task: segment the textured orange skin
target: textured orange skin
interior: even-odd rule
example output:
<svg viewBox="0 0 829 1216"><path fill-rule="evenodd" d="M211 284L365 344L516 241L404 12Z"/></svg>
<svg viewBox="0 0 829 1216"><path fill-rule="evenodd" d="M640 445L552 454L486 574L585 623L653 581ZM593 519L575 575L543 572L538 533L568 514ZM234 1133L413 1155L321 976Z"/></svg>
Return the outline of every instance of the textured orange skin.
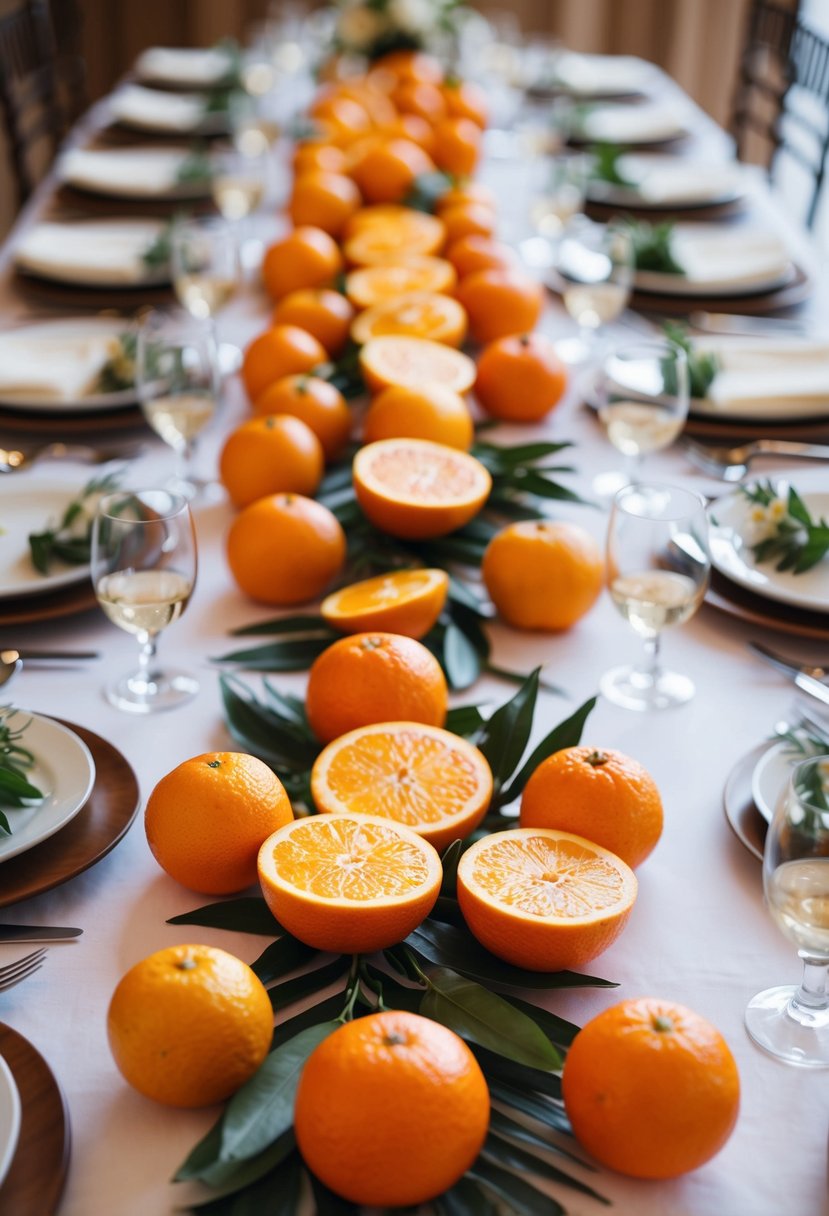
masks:
<svg viewBox="0 0 829 1216"><path fill-rule="evenodd" d="M458 81L443 84L442 91L446 102L449 115L453 117L462 117L470 120L483 130L488 124L488 105L486 92L482 87L468 81Z"/></svg>
<svg viewBox="0 0 829 1216"><path fill-rule="evenodd" d="M335 1192L361 1205L386 1207L421 1203L443 1192L462 1176L478 1155L489 1125L489 1095L485 1080L470 1049L451 1030L414 1014L395 1011L369 1015L342 1026L316 1048L306 1065L296 1094L295 1127L299 1148L308 1166Z"/></svg>
<svg viewBox="0 0 829 1216"><path fill-rule="evenodd" d="M335 357L340 354L348 339L349 329L355 313L348 301L341 293L328 288L297 290L282 298L277 305L272 317L273 325L286 324L294 325L310 333L323 347L330 356Z"/></svg>
<svg viewBox="0 0 829 1216"><path fill-rule="evenodd" d="M487 590L501 617L509 624L518 628L548 631L566 630L586 614L596 601L603 587L604 567L601 551L591 535L576 525L546 521L522 521L508 526L495 536L486 549L482 563L482 573Z"/></svg>
<svg viewBox="0 0 829 1216"><path fill-rule="evenodd" d="M327 286L333 282L342 269L342 256L333 238L321 229L313 226L306 225L297 228L268 248L263 259L262 276L267 292L274 301L298 289Z"/></svg>
<svg viewBox="0 0 829 1216"><path fill-rule="evenodd" d="M457 240L447 246L446 258L451 262L460 278L485 270L497 269L508 270L516 266L516 258L510 247L499 242L491 237L472 233Z"/></svg>
<svg viewBox="0 0 829 1216"><path fill-rule="evenodd" d="M408 139L399 138L380 143L374 142L367 150L365 154L351 169L351 175L364 199L370 203L400 203L411 189L417 177L435 170L434 163L421 146Z"/></svg>
<svg viewBox="0 0 829 1216"><path fill-rule="evenodd" d="M190 889L209 894L231 894L256 882L258 849L265 838L294 817L290 801L279 779L261 760L244 753L206 753L187 760L161 778L150 795L145 808L144 824L149 846L158 863L174 879Z"/></svg>
<svg viewBox="0 0 829 1216"><path fill-rule="evenodd" d="M306 373L327 360L327 354L323 346L308 332L294 325L280 324L272 326L256 337L245 349L241 371L241 377L250 401L254 401L276 381L290 374Z"/></svg>
<svg viewBox="0 0 829 1216"><path fill-rule="evenodd" d="M219 949L198 945L182 945L158 951L129 970L115 989L108 1011L107 1024L109 1044L117 1066L130 1085L152 1100L179 1108L211 1105L227 1098L253 1075L269 1051L273 1032L273 1011L265 988L247 964Z"/></svg>
<svg viewBox="0 0 829 1216"><path fill-rule="evenodd" d="M333 461L338 457L350 438L352 422L351 412L341 392L327 381L308 374L286 376L270 385L255 401L253 408L256 415L282 414L299 418L314 432L321 443L326 461Z"/></svg>
<svg viewBox="0 0 829 1216"><path fill-rule="evenodd" d="M240 589L256 601L281 607L306 602L322 594L345 564L346 542L343 530L334 516L324 505L300 495L277 494L256 501L243 509L231 526L227 540L227 556L231 572Z"/></svg>
<svg viewBox="0 0 829 1216"><path fill-rule="evenodd" d="M650 855L661 835L663 822L662 800L655 783L642 765L617 750L578 746L561 750L544 760L531 775L521 796L520 826L553 828L583 836L617 854L634 869Z"/></svg>
<svg viewBox="0 0 829 1216"><path fill-rule="evenodd" d="M447 685L441 667L429 650L415 639L391 633L374 632L351 635L336 641L316 658L310 669L306 695L306 711L309 723L316 736L325 743L356 728L378 722L408 720L442 727L447 711Z"/></svg>
<svg viewBox="0 0 829 1216"><path fill-rule="evenodd" d="M740 1085L736 1064L724 1039L712 1024L683 1006L655 998L642 998L618 1003L588 1022L576 1037L567 1054L562 1077L563 1099L577 1139L605 1166L635 1178L671 1179L703 1165L723 1147L735 1126L739 1109ZM655 1019L665 1019L671 1028L660 1031L653 1026Z"/></svg>
<svg viewBox="0 0 829 1216"><path fill-rule="evenodd" d="M336 238L341 235L349 218L360 207L362 200L358 188L348 175L313 169L296 177L288 209L289 214L295 226L308 225L319 228Z"/></svg>
<svg viewBox="0 0 829 1216"><path fill-rule="evenodd" d="M440 385L426 385L421 389L411 389L400 386L392 386L374 397L364 418L363 427L363 440L367 443L389 438L422 438L468 452L474 438L474 426L470 412L463 398L453 390Z"/></svg>
<svg viewBox="0 0 829 1216"><path fill-rule="evenodd" d="M425 635L435 625L445 603L449 582L448 575L443 571L432 570L432 574L437 576L434 586L422 593L373 607L368 602L362 611L357 612L353 606L347 615L343 612L336 592L324 600L321 606L321 614L327 622L344 633L351 634L377 630L394 633L417 639ZM400 577L393 572L388 575L364 581L367 585L385 577L393 580ZM364 584L351 584L350 590L355 590Z"/></svg>
<svg viewBox="0 0 829 1216"><path fill-rule="evenodd" d="M481 127L465 115L451 115L435 123L434 131L435 141L434 159L439 168L445 172L457 177L471 176L475 171L481 155L482 136Z"/></svg>
<svg viewBox="0 0 829 1216"><path fill-rule="evenodd" d="M489 269L471 273L463 277L456 291L456 296L467 310L472 335L479 343L488 343L510 334L530 332L535 326L541 315L544 300L542 285L518 269Z"/></svg>
<svg viewBox="0 0 829 1216"><path fill-rule="evenodd" d="M567 370L557 355L552 341L539 334L523 334L504 337L488 345L479 356L475 390L476 399L490 416L506 421L535 422L549 414L559 402L567 388Z"/></svg>
<svg viewBox="0 0 829 1216"><path fill-rule="evenodd" d="M324 454L320 441L308 425L297 418L286 415L269 415L252 419L242 424L229 435L222 449L219 466L220 478L236 507L244 507L259 498L279 492L292 492L311 496L316 492L324 472Z"/></svg>

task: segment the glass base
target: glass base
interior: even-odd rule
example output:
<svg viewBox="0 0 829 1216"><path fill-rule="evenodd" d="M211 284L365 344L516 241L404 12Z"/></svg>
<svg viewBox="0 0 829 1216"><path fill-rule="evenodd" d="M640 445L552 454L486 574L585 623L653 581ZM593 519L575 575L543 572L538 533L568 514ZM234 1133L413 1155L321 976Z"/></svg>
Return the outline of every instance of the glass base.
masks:
<svg viewBox="0 0 829 1216"><path fill-rule="evenodd" d="M611 503L617 493L631 483L631 479L623 470L612 470L597 475L592 482L592 489L597 498L606 503Z"/></svg>
<svg viewBox="0 0 829 1216"><path fill-rule="evenodd" d="M829 1067L829 1008L809 1009L801 1005L796 1006L797 1017L793 1016L790 1010L792 998L800 991L796 986L788 985L768 989L755 996L748 1005L745 1014L745 1023L749 1036L762 1049L776 1058L794 1065L811 1068Z"/></svg>
<svg viewBox="0 0 829 1216"><path fill-rule="evenodd" d="M172 709L192 699L199 690L198 681L189 673L176 669L151 672L147 678L143 673L135 673L122 677L106 686L104 691L107 700L117 708L128 712L144 714Z"/></svg>
<svg viewBox="0 0 829 1216"><path fill-rule="evenodd" d="M610 670L600 680L601 693L611 702L622 707L642 711L670 708L686 703L695 695L694 683L687 676L662 670L655 680L646 672L629 665Z"/></svg>
<svg viewBox="0 0 829 1216"><path fill-rule="evenodd" d="M556 340L553 345L557 355L568 366L588 364L595 353L593 348L581 337L575 336Z"/></svg>

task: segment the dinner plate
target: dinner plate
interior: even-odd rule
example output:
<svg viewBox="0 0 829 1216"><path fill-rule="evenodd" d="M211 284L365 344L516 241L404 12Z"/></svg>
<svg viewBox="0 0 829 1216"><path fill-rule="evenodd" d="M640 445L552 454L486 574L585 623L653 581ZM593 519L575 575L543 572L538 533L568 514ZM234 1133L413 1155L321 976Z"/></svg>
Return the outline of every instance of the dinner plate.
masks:
<svg viewBox="0 0 829 1216"><path fill-rule="evenodd" d="M28 538L31 533L40 533L59 520L68 505L81 491L90 479L81 474L67 475L52 475L47 482L41 481L30 482L25 473L16 472L0 477L0 518L3 530L0 534L0 602L17 598L50 593L77 583L88 582L90 578L89 565L73 565L57 562L53 571L45 575L38 572L31 560Z"/></svg>
<svg viewBox="0 0 829 1216"><path fill-rule="evenodd" d="M38 224L27 233L14 251L15 266L28 275L61 283L99 288L146 287L170 283L170 272L166 265L147 267L142 258L161 235L166 225L163 220L144 218L127 219L101 219L66 222L46 222Z"/></svg>
<svg viewBox="0 0 829 1216"><path fill-rule="evenodd" d="M696 352L714 354L720 366L706 398L693 400L691 408L693 412L714 418L735 418L780 421L828 417L829 413L829 342L797 337L779 339L770 337L694 337L693 345Z"/></svg>
<svg viewBox="0 0 829 1216"><path fill-rule="evenodd" d="M206 95L194 93L177 93L156 89L146 88L138 84L126 83L112 95L109 102L111 119L126 127L143 132L176 135L208 134L226 132L230 126L227 112L208 110L209 99Z"/></svg>
<svg viewBox="0 0 829 1216"><path fill-rule="evenodd" d="M18 1141L21 1123L21 1105L19 1093L11 1070L2 1055L0 1055L0 1185L1 1187L11 1164Z"/></svg>
<svg viewBox="0 0 829 1216"><path fill-rule="evenodd" d="M80 190L113 198L177 200L203 198L211 193L210 177L198 177L180 182L176 176L191 154L189 148L160 146L74 149L65 154L57 167L62 182Z"/></svg>
<svg viewBox="0 0 829 1216"><path fill-rule="evenodd" d="M645 103L639 104L599 105L588 107L586 113L576 119L571 136L574 141L582 143L597 143L645 145L664 143L681 138L689 133L689 127L684 117L666 104Z"/></svg>
<svg viewBox="0 0 829 1216"><path fill-rule="evenodd" d="M741 844L761 863L763 858L767 824L755 805L751 793L752 774L757 763L768 748L767 743L761 743L740 758L730 771L723 792L723 807L728 824Z"/></svg>
<svg viewBox="0 0 829 1216"><path fill-rule="evenodd" d="M134 69L137 77L145 81L176 86L214 88L224 83L232 73L232 60L228 54L216 48L170 47L148 47L137 57Z"/></svg>
<svg viewBox="0 0 829 1216"><path fill-rule="evenodd" d="M25 344L25 353L35 367L49 360L51 372L56 357L62 358L70 369L74 359L81 360L84 345L89 342L114 341L130 327L130 321L123 318L92 315L88 317L67 317L8 330L0 336L0 376L4 375L4 359L15 348ZM63 397L49 390L46 383L39 389L33 382L33 387L25 391L21 388L6 387L0 381L0 406L39 412L52 412L68 407L93 411L120 408L134 403L137 399L135 389L128 388L113 392L79 391ZM52 377L59 389L60 375Z"/></svg>
<svg viewBox="0 0 829 1216"><path fill-rule="evenodd" d="M4 808L12 831L0 839L0 865L52 836L72 820L87 802L95 781L95 764L89 748L74 732L50 718L18 710L20 722L30 721L24 732L21 743L35 755L35 764L27 772L27 778L45 793L44 801L22 808Z"/></svg>
<svg viewBox="0 0 829 1216"><path fill-rule="evenodd" d="M708 506L711 558L714 568L731 581L759 596L813 612L829 614L829 561L824 559L802 574L776 570L774 562L756 563L748 544L743 538L752 506L740 489L721 497ZM781 478L773 479L776 491L782 497L786 498L790 483L794 486L813 517L829 517L829 476L826 469L800 473L788 480Z"/></svg>
<svg viewBox="0 0 829 1216"><path fill-rule="evenodd" d="M613 97L639 94L645 92L659 77L654 64L636 57L565 52L556 57L548 77L550 86L573 97Z"/></svg>
<svg viewBox="0 0 829 1216"><path fill-rule="evenodd" d="M57 1211L64 1187L69 1160L71 1136L68 1108L59 1084L46 1061L28 1040L10 1027L0 1023L0 1050L12 1073L20 1095L22 1119L19 1141L7 1177L0 1187L0 1211L6 1216L52 1216Z"/></svg>
<svg viewBox="0 0 829 1216"><path fill-rule="evenodd" d="M752 776L752 796L756 806L767 822L771 822L776 804L788 781L792 767L801 757L792 751L791 746L781 741L770 746L763 754L754 768Z"/></svg>
<svg viewBox="0 0 829 1216"><path fill-rule="evenodd" d="M671 246L673 256L684 269L682 274L645 270L636 271L634 277L634 291L686 297L732 297L757 294L782 287L793 280L797 271L779 236L765 230L736 228L726 225L689 225L677 224L674 229Z"/></svg>
<svg viewBox="0 0 829 1216"><path fill-rule="evenodd" d="M745 178L740 165L733 163L715 163L695 161L676 156L629 153L618 158L617 170L631 184L623 185L591 177L587 184L587 196L591 201L608 205L660 210L671 208L691 209L725 205L741 199L745 192Z"/></svg>

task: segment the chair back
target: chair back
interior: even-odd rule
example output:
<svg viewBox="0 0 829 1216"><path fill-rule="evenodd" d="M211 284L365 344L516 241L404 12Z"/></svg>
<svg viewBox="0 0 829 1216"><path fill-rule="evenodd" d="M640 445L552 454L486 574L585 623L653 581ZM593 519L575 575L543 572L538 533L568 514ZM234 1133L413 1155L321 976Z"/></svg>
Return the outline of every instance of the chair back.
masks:
<svg viewBox="0 0 829 1216"><path fill-rule="evenodd" d="M63 133L55 87L53 43L47 10L41 0L31 0L0 17L0 104L19 202L24 202L53 159Z"/></svg>

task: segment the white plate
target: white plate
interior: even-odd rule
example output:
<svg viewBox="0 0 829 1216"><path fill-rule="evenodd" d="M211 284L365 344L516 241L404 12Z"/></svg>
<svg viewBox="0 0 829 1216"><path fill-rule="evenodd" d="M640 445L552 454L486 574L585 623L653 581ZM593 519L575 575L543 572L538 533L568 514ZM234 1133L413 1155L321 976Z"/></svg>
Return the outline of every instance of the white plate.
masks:
<svg viewBox="0 0 829 1216"><path fill-rule="evenodd" d="M18 1089L10 1069L4 1058L0 1055L0 1184L1 1186L11 1165L17 1145L20 1131L22 1111Z"/></svg>
<svg viewBox="0 0 829 1216"><path fill-rule="evenodd" d="M665 104L644 103L640 104L597 105L589 108L586 114L576 122L572 136L580 142L642 145L659 144L683 137L689 133L689 127L685 118Z"/></svg>
<svg viewBox="0 0 829 1216"><path fill-rule="evenodd" d="M79 190L109 197L135 199L173 200L203 198L211 193L210 179L201 178L191 181L179 182L177 178L178 170L191 154L187 147L141 146L134 147L95 149L73 149L63 156L58 167L60 179Z"/></svg>
<svg viewBox="0 0 829 1216"><path fill-rule="evenodd" d="M771 822L776 804L789 779L792 767L801 757L793 752L786 743L781 742L772 745L761 757L754 769L752 776L752 797L756 806L767 822Z"/></svg>
<svg viewBox="0 0 829 1216"><path fill-rule="evenodd" d="M710 544L712 565L725 577L752 592L770 600L829 615L829 559L825 558L804 573L796 575L789 571L777 571L773 562L756 563L749 546L742 538L752 504L738 490L709 504ZM781 478L773 479L778 493L785 498L792 483L813 517L829 517L829 474L825 468L810 472L798 472L788 480Z"/></svg>
<svg viewBox="0 0 829 1216"><path fill-rule="evenodd" d="M165 228L165 221L141 218L41 223L31 229L14 251L15 265L21 270L35 277L82 286L101 287L141 287L167 284L171 280L168 266L146 267L142 260L143 254L154 244Z"/></svg>
<svg viewBox="0 0 829 1216"><path fill-rule="evenodd" d="M94 315L87 317L69 317L11 329L0 335L0 368L6 348L17 340L24 339L28 348L30 343L32 357L36 359L38 348L42 345L45 360L58 344L63 350L66 358L71 361L73 344L81 346L90 338L115 339L131 327L128 319ZM128 406L137 400L135 388L127 388L116 392L100 393L79 392L66 397L50 394L45 385L40 391L35 387L25 393L22 389L4 388L0 383L0 405L34 412L66 409L105 410Z"/></svg>
<svg viewBox="0 0 829 1216"><path fill-rule="evenodd" d="M53 572L47 575L40 574L31 562L28 534L41 532L59 520L69 502L78 495L91 476L76 473L72 476L52 474L47 481L30 482L26 473L16 472L0 478L0 601L55 591L71 584L90 580L89 565L67 565L56 562Z"/></svg>
<svg viewBox="0 0 829 1216"><path fill-rule="evenodd" d="M556 88L575 97L611 97L646 92L657 77L657 71L652 63L636 57L565 52L556 58L550 80Z"/></svg>
<svg viewBox="0 0 829 1216"><path fill-rule="evenodd" d="M652 271L637 271L634 276L634 290L684 297L747 296L779 288L794 280L796 270L785 247L776 235L764 230L731 227L727 225L690 225L676 224L673 235L672 250L677 261L685 270L684 275Z"/></svg>
<svg viewBox="0 0 829 1216"><path fill-rule="evenodd" d="M143 80L163 84L210 88L220 85L226 80L232 71L232 61L227 54L216 48L168 47L149 47L140 54L135 64L136 75Z"/></svg>
<svg viewBox="0 0 829 1216"><path fill-rule="evenodd" d="M196 93L177 93L144 87L138 84L126 83L112 95L109 102L109 110L112 121L142 132L182 135L204 134L224 132L230 127L227 112L208 110L208 96Z"/></svg>
<svg viewBox="0 0 829 1216"><path fill-rule="evenodd" d="M693 400L692 407L694 413L720 418L795 420L829 416L829 341L796 337L694 337L694 350L715 355L721 366L706 398Z"/></svg>
<svg viewBox="0 0 829 1216"><path fill-rule="evenodd" d="M590 200L615 206L628 206L640 209L699 208L723 205L737 201L745 194L745 178L740 166L734 163L714 164L665 155L631 153L621 156L617 163L618 171L632 184L620 185L594 178L588 182L587 193Z"/></svg>
<svg viewBox="0 0 829 1216"><path fill-rule="evenodd" d="M63 828L84 806L93 788L95 777L95 764L89 750L80 738L67 728L47 717L20 710L21 723L31 718L20 743L35 754L35 762L26 777L46 795L42 802L18 809L3 807L13 832L0 838L0 863L5 862L38 844Z"/></svg>

